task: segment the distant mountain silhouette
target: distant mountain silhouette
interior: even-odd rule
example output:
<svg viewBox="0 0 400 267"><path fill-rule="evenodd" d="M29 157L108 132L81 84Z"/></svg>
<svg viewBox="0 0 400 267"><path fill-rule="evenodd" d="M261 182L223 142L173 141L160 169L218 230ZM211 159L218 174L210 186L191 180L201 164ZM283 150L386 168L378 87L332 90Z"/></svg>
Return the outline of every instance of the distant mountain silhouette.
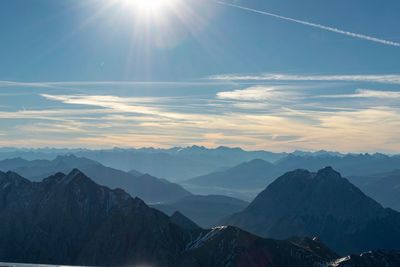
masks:
<svg viewBox="0 0 400 267"><path fill-rule="evenodd" d="M58 156L52 160L44 160L40 159L31 161L20 158L7 159L0 162L0 171L8 171L12 170L18 172L20 175L33 178L36 177L44 178L47 173L55 173L62 169L62 170L69 169L77 168L82 166L93 165L97 166L100 165L98 162L84 158L80 158L73 155L67 155L65 156Z"/></svg>
<svg viewBox="0 0 400 267"><path fill-rule="evenodd" d="M106 166L126 171L134 169L142 173L148 173L154 176L166 178L172 181L181 181L223 170L256 159L261 159L275 164L277 168L272 178L291 170L301 168L316 171L326 166L332 166L346 176L372 175L378 173L389 172L399 168L400 156L390 156L382 154L344 154L322 150L313 152L296 151L292 153L276 153L265 151L247 151L237 148L220 147L213 149L197 146L179 147L167 149L146 148L136 149L122 149L118 148L103 150L75 149L56 149L50 148L34 149L0 148L0 159L4 159L20 157L28 160L41 159L53 159L59 155L68 155L72 154L79 157L84 157L98 162Z"/></svg>
<svg viewBox="0 0 400 267"><path fill-rule="evenodd" d="M400 212L400 170L395 170L389 173L377 174L373 176L349 177L350 181L357 185L361 190L386 207L392 208Z"/></svg>
<svg viewBox="0 0 400 267"><path fill-rule="evenodd" d="M232 168L222 171L212 173L187 180L185 183L211 187L213 186L234 189L248 189L263 188L273 181L269 178L274 176L275 170L275 165L263 160L257 159L248 162L242 163Z"/></svg>
<svg viewBox="0 0 400 267"><path fill-rule="evenodd" d="M16 158L5 159L0 161L0 171L7 171L12 170L26 166L29 164L29 161L24 159L20 157L16 157Z"/></svg>
<svg viewBox="0 0 400 267"><path fill-rule="evenodd" d="M188 178L206 174L221 168L234 166L243 162L258 158L270 161L275 161L286 155L286 153L276 153L264 151L245 151L239 148L217 147L219 148L211 149L199 146L192 146L188 147L179 147L168 149L157 149L151 148L131 150L125 150L117 149L99 152L83 151L76 154L83 156L97 161L108 166L123 170L127 170L134 169L142 173L148 173L157 177L161 177L166 178L172 181L180 181Z"/></svg>
<svg viewBox="0 0 400 267"><path fill-rule="evenodd" d="M166 178L172 181L178 181L205 174L228 167L234 166L243 162L258 158L273 162L287 155L287 153L276 153L265 151L245 151L239 148L220 147L213 149L197 146L179 147L168 149L142 148L143 149L121 149L119 148L104 150L72 149L53 149L49 148L37 149L18 149L14 148L0 149L0 159L4 159L20 157L31 160L40 159L46 159L50 160L59 155L68 155L72 154L79 157L84 157L98 162L106 166L126 171L134 169L142 173L148 173L154 176Z"/></svg>
<svg viewBox="0 0 400 267"><path fill-rule="evenodd" d="M143 174L136 170L130 170L128 173L133 175L137 177L140 176L144 175Z"/></svg>
<svg viewBox="0 0 400 267"><path fill-rule="evenodd" d="M173 214L174 212L178 211L186 216L201 227L206 228L214 226L223 219L246 208L249 203L238 199L225 196L215 195L199 196L201 195L193 195L182 198L176 201L163 204L152 205L152 207L164 212L169 215Z"/></svg>
<svg viewBox="0 0 400 267"><path fill-rule="evenodd" d="M33 181L39 181L46 177L54 174L58 172L69 173L73 168L78 168L87 175L91 177L95 182L101 185L107 186L113 189L118 188L124 189L133 196L139 197L149 203L153 203L169 201L173 201L191 194L179 185L147 175L143 175L137 172L132 174L104 166L95 161L84 158L77 157L73 155L67 156L59 156L53 160L40 160L28 161L19 159L0 161L0 170L11 170ZM19 166L13 169L14 166Z"/></svg>
<svg viewBox="0 0 400 267"><path fill-rule="evenodd" d="M337 255L326 248L318 240L304 239L294 239L283 241L261 238L234 227L218 227L208 230L194 228L190 230L186 228L189 219L184 218L186 227L180 227L183 215L178 214L171 218L156 210L150 208L140 199L131 197L121 189L112 190L96 184L81 172L75 169L67 175L58 173L39 182L32 182L12 172L0 173L0 262L26 262L30 263L111 266L210 267L230 266L239 267L304 267L337 266L331 264L348 259L337 259ZM370 267L369 262L381 263L386 262L388 267L398 266L400 262L396 253L385 253L372 252L368 255L350 257L348 262L356 258L355 264L345 266Z"/></svg>
<svg viewBox="0 0 400 267"><path fill-rule="evenodd" d="M234 167L211 173L186 180L181 183L195 193L215 192L213 188L219 188L218 194L224 194L224 190L231 195L246 199L252 199L263 189L277 177L289 171L296 169L307 169L311 171L317 171L326 166L331 166L348 177L358 176L365 177L365 181L360 180L361 185L365 182L369 176L384 172L390 172L396 169L400 166L400 156L389 156L381 154L353 154L343 155L331 152L320 151L314 153L300 152L296 152L282 158L273 164L263 160L253 160L249 162L242 163ZM386 194L390 195L394 194L393 189L389 185L385 188L381 188L381 192L376 195L382 195ZM399 207L392 204L398 199L394 198L393 200L386 200L394 207ZM387 202L383 199L385 206Z"/></svg>
<svg viewBox="0 0 400 267"><path fill-rule="evenodd" d="M294 156L313 157L330 157L328 156L342 157L346 155L338 152L322 150L317 151L313 152L301 151L297 150L289 154Z"/></svg>
<svg viewBox="0 0 400 267"><path fill-rule="evenodd" d="M237 226L256 234L266 237L284 239L293 236L317 236L331 248L340 253L346 254L378 249L400 249L400 213L390 209L385 209L375 201L367 196L332 168L328 167L314 173L304 170L298 170L287 173L279 178L271 184L261 193L256 198L245 210L230 217L225 223Z"/></svg>
<svg viewBox="0 0 400 267"><path fill-rule="evenodd" d="M345 176L362 176L366 175L368 176L379 173L389 172L396 169L400 166L400 155L392 156L377 153L375 154L349 154L342 156L336 156L328 155L323 157L301 156L290 155L278 160L275 164L278 170L283 173L295 169L307 169L311 171L316 171L327 166L331 166Z"/></svg>

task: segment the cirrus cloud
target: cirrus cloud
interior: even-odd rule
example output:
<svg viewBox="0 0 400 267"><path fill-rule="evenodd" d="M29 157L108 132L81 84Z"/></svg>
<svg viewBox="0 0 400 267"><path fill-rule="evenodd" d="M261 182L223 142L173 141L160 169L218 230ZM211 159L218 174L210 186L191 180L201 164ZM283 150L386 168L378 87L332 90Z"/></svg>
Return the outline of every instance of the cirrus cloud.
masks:
<svg viewBox="0 0 400 267"><path fill-rule="evenodd" d="M251 81L275 81L308 82L360 82L375 83L396 84L400 84L400 74L369 74L347 75L314 75L296 74L274 73L265 73L261 74L228 74L214 75L207 78L211 80L222 81L236 81L240 82Z"/></svg>

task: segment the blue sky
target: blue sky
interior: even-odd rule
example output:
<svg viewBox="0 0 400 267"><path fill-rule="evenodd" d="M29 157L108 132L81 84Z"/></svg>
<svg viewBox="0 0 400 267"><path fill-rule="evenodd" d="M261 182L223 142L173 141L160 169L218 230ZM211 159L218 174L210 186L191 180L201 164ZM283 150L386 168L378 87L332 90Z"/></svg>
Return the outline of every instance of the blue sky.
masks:
<svg viewBox="0 0 400 267"><path fill-rule="evenodd" d="M400 151L400 47L395 45L400 43L400 3L395 0L380 1L376 0L328 1L312 0L298 1L278 0L226 1L230 6L207 0L166 0L162 7L149 11L130 3L141 0L59 0L2 0L0 6L0 146L101 147L183 146L195 144L213 147L222 145L279 151L328 149L332 150L362 152L384 151L394 153ZM275 14L289 20L238 8L238 6ZM319 29L306 23L322 25ZM336 32L325 28L334 28Z"/></svg>

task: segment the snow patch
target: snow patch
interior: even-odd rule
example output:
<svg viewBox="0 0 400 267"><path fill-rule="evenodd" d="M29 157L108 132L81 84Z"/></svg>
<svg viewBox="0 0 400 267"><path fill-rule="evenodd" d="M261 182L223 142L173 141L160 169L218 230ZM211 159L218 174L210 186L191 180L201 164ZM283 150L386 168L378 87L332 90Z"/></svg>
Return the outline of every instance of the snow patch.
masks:
<svg viewBox="0 0 400 267"><path fill-rule="evenodd" d="M350 260L352 258L349 256L345 256L347 257L340 258L331 263L330 266L335 267L339 266L342 263Z"/></svg>
<svg viewBox="0 0 400 267"><path fill-rule="evenodd" d="M202 246L208 241L214 238L220 234L223 230L227 228L227 226L220 226L212 228L209 232L208 232L205 234L201 233L197 238L186 246L186 250L189 250L196 249Z"/></svg>

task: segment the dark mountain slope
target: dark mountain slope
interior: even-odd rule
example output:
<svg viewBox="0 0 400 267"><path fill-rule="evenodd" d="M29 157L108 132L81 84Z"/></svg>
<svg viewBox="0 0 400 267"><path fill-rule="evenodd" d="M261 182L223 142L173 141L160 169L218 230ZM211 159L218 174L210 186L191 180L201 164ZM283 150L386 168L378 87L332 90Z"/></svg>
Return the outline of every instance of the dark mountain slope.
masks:
<svg viewBox="0 0 400 267"><path fill-rule="evenodd" d="M341 258L331 262L328 266L331 267L385 267L400 266L400 252L389 252L377 251L375 252L371 252L363 253L359 255L352 255Z"/></svg>
<svg viewBox="0 0 400 267"><path fill-rule="evenodd" d="M151 206L167 214L172 214L176 211L180 212L196 223L200 226L206 228L214 226L223 219L246 208L249 203L238 199L225 196L215 195L209 195L205 196L197 195L192 195L183 198L177 201L165 203Z"/></svg>
<svg viewBox="0 0 400 267"><path fill-rule="evenodd" d="M286 174L280 177L263 191L244 211L234 215L226 221L230 224L241 227L254 233L267 237L282 239L294 236L318 236L325 243L336 251L344 254L379 249L400 249L400 214L390 209L385 209L379 204L367 196L331 168L324 168L317 173L313 173L303 170L297 170Z"/></svg>
<svg viewBox="0 0 400 267"><path fill-rule="evenodd" d="M32 183L14 173L2 174L0 180L0 234L0 257L2 261L40 263L65 264L116 265L129 263L137 264L144 260L149 264L165 266L172 266L183 249L185 234L180 228L170 223L169 217L160 212L149 208L139 199L134 199L121 190L111 190L105 187L98 186L78 170L73 170L68 176L59 173L46 179L40 183Z"/></svg>
<svg viewBox="0 0 400 267"><path fill-rule="evenodd" d="M302 267L320 267L332 260L331 256L336 254L331 253L330 256L320 255L318 251L314 251L310 249L290 241L282 241L266 239L262 239L249 233L234 227L229 227L224 226L214 228L202 234L195 240L187 245L187 250L191 261L184 262L188 266L197 266L201 267L214 266L259 267L281 267L285 266ZM235 259L233 265L231 259Z"/></svg>
<svg viewBox="0 0 400 267"><path fill-rule="evenodd" d="M177 211L170 216L170 218L171 222L179 226L184 229L189 230L197 230L202 229L192 221L186 217L181 213Z"/></svg>

